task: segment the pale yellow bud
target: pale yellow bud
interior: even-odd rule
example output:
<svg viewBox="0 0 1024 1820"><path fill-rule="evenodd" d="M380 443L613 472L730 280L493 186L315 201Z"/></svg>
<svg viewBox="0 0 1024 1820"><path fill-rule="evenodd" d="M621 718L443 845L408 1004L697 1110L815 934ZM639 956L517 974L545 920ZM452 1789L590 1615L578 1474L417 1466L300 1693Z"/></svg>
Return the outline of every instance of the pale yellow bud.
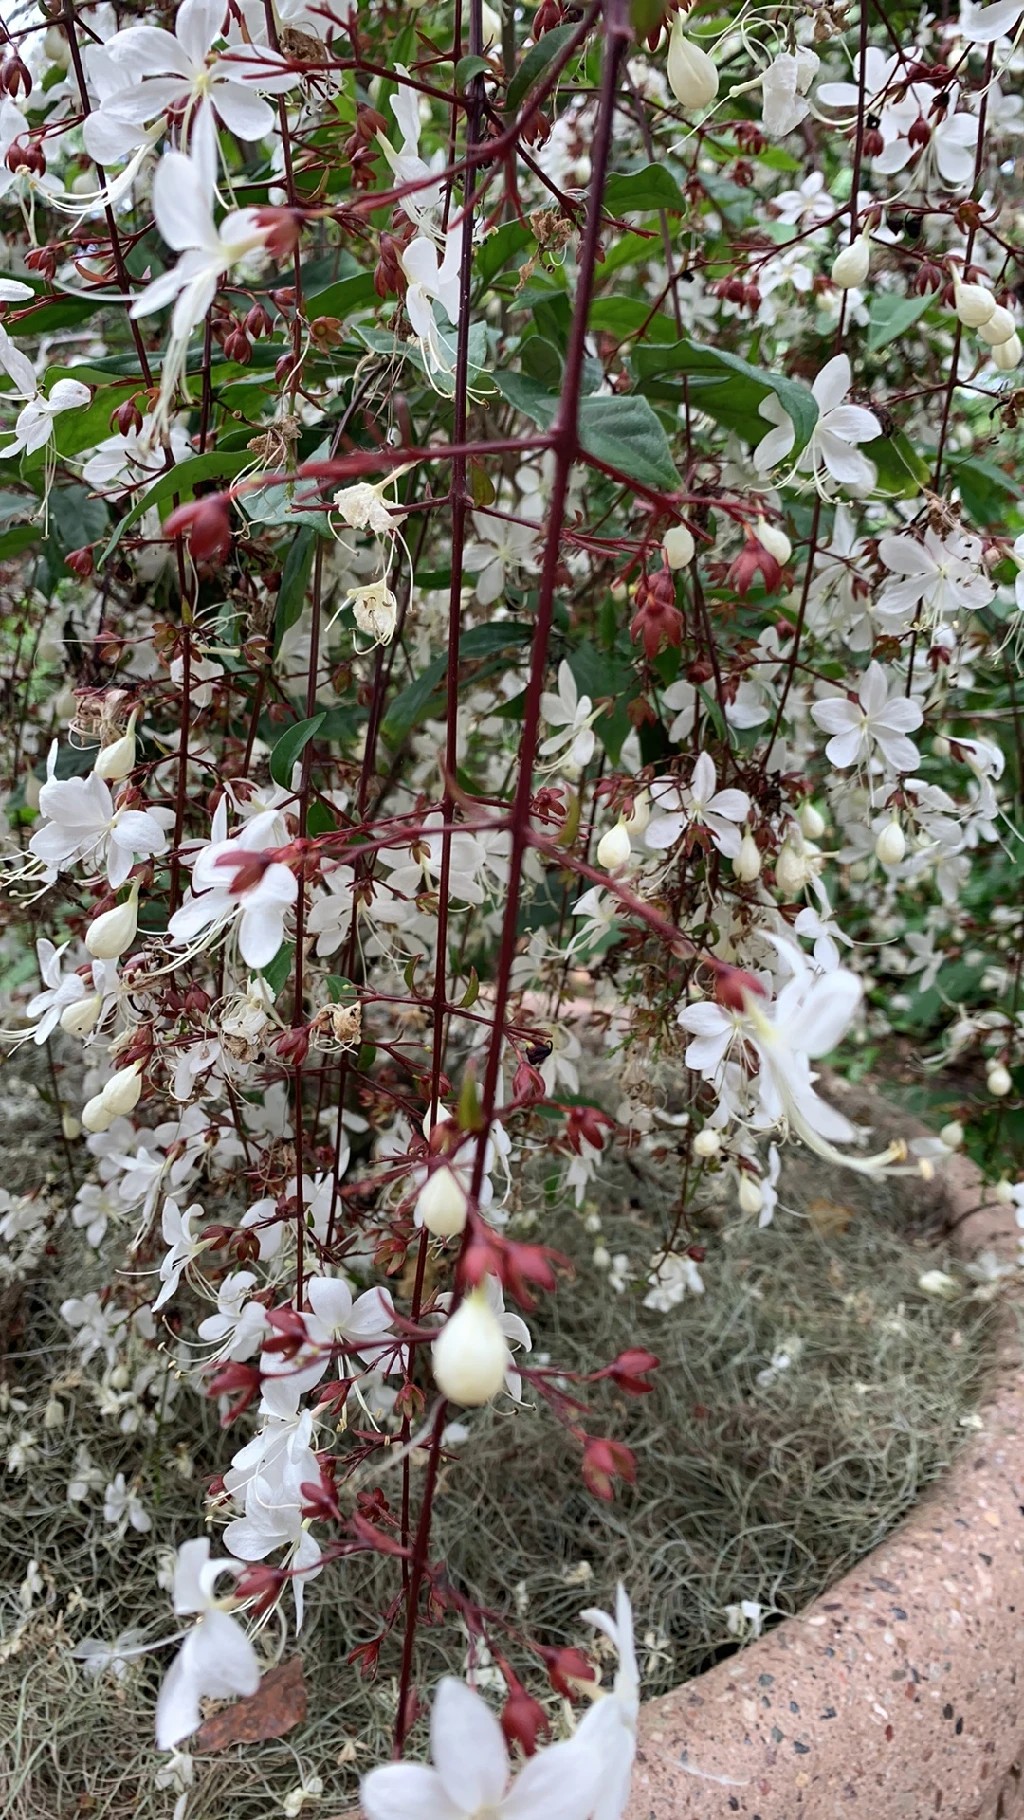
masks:
<svg viewBox="0 0 1024 1820"><path fill-rule="evenodd" d="M695 541L688 527L684 523L671 527L664 537L662 547L664 559L669 568L675 570L688 566L692 562L695 552Z"/></svg>
<svg viewBox="0 0 1024 1820"><path fill-rule="evenodd" d="M1016 324L1012 312L998 304L984 324L980 325L978 331L980 338L991 346L1001 345L1010 340L1016 333Z"/></svg>
<svg viewBox="0 0 1024 1820"><path fill-rule="evenodd" d="M787 841L782 846L777 857L775 869L776 886L781 895L788 900L794 899L804 888L809 878L809 870L805 856L797 850L794 845Z"/></svg>
<svg viewBox="0 0 1024 1820"><path fill-rule="evenodd" d="M138 905L139 887L134 885L127 900L101 915L90 924L85 936L85 947L95 959L116 960L130 947L138 932Z"/></svg>
<svg viewBox="0 0 1024 1820"><path fill-rule="evenodd" d="M65 1007L60 1018L60 1027L67 1035L83 1038L91 1033L95 1027L101 1008L102 1001L98 993L93 993Z"/></svg>
<svg viewBox="0 0 1024 1820"><path fill-rule="evenodd" d="M994 1097L999 1098L1006 1097L1012 1090L1012 1078L1007 1068L1002 1064L997 1062L990 1066L987 1073L986 1084L989 1093Z"/></svg>
<svg viewBox="0 0 1024 1820"><path fill-rule="evenodd" d="M882 865L888 867L897 866L903 859L906 852L906 837L902 828L897 820L893 819L878 835L875 845L875 854Z"/></svg>
<svg viewBox="0 0 1024 1820"><path fill-rule="evenodd" d="M989 320L997 307L995 299L985 287L975 283L964 284L954 279L954 305L958 318L964 326L977 329Z"/></svg>
<svg viewBox="0 0 1024 1820"><path fill-rule="evenodd" d="M705 1126L694 1138L693 1146L694 1154L703 1159L709 1159L718 1155L721 1150L721 1140L717 1132Z"/></svg>
<svg viewBox="0 0 1024 1820"><path fill-rule="evenodd" d="M479 1406L488 1402L502 1389L510 1354L500 1324L481 1291L476 1291L465 1298L443 1328L432 1346L432 1365L435 1382L444 1396L465 1406Z"/></svg>
<svg viewBox="0 0 1024 1820"><path fill-rule="evenodd" d="M719 82L718 71L711 58L687 36L682 16L677 14L672 25L668 50L667 73L669 86L678 104L686 110L704 109L717 97Z"/></svg>
<svg viewBox="0 0 1024 1820"><path fill-rule="evenodd" d="M792 554L792 544L786 533L777 526L771 524L763 518L759 518L755 530L756 539L767 552L781 565L788 563Z"/></svg>
<svg viewBox="0 0 1024 1820"><path fill-rule="evenodd" d="M624 822L620 820L615 826L604 834L598 844L596 852L597 864L613 874L620 872L627 866L631 855L631 846L629 833Z"/></svg>
<svg viewBox="0 0 1024 1820"><path fill-rule="evenodd" d="M952 1151L960 1148L964 1139L964 1130L962 1124L955 1120L949 1122L942 1127L940 1134L943 1143Z"/></svg>
<svg viewBox="0 0 1024 1820"><path fill-rule="evenodd" d="M870 243L867 234L862 234L840 252L834 260L831 270L832 281L839 289L849 289L861 286L869 274L871 257Z"/></svg>
<svg viewBox="0 0 1024 1820"><path fill-rule="evenodd" d="M750 1175L744 1174L740 1177L738 1198L741 1211L748 1215L755 1215L761 1212L763 1205L763 1195L760 1183Z"/></svg>
<svg viewBox="0 0 1024 1820"><path fill-rule="evenodd" d="M805 799L801 804L797 812L797 819L802 832L809 840L819 840L824 833L827 825L824 817L810 799Z"/></svg>
<svg viewBox="0 0 1024 1820"><path fill-rule="evenodd" d="M1005 341L1001 342L992 348L992 360L998 371L1009 372L1019 365L1024 354L1024 347L1018 334L1014 333Z"/></svg>
<svg viewBox="0 0 1024 1820"><path fill-rule="evenodd" d="M108 782L121 781L130 775L135 766L137 758L135 731L139 710L135 710L131 717L125 734L107 746L101 749L93 765L93 773Z"/></svg>
<svg viewBox="0 0 1024 1820"><path fill-rule="evenodd" d="M753 835L746 829L741 840L739 852L732 862L734 874L740 882L749 883L757 879L761 871L762 861L761 854Z"/></svg>
<svg viewBox="0 0 1024 1820"><path fill-rule="evenodd" d="M457 1177L447 1164L442 1164L431 1172L421 1190L417 1199L414 1217L417 1225L425 1228L437 1237L449 1238L461 1234L465 1229L468 1207L467 1195Z"/></svg>

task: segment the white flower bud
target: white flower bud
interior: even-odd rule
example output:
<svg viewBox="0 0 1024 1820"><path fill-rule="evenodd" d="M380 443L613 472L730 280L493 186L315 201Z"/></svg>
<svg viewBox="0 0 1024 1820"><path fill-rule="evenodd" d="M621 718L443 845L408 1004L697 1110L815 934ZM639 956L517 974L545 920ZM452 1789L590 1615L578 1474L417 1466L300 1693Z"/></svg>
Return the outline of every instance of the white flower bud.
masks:
<svg viewBox="0 0 1024 1820"><path fill-rule="evenodd" d="M762 548L781 565L786 565L792 554L792 544L785 532L780 528L759 517L757 521L755 535Z"/></svg>
<svg viewBox="0 0 1024 1820"><path fill-rule="evenodd" d="M120 781L128 777L135 766L137 757L135 730L139 712L136 708L131 717L125 734L106 747L101 748L93 765L93 773L107 782Z"/></svg>
<svg viewBox="0 0 1024 1820"><path fill-rule="evenodd" d="M140 1100L142 1089L142 1063L137 1062L118 1070L98 1094L88 1101L82 1111L82 1125L88 1131L95 1133L108 1129L115 1119L132 1111Z"/></svg>
<svg viewBox="0 0 1024 1820"><path fill-rule="evenodd" d="M793 900L804 888L809 878L809 870L805 856L788 840L783 843L776 860L775 870L776 888L786 900Z"/></svg>
<svg viewBox="0 0 1024 1820"><path fill-rule="evenodd" d="M749 829L744 831L738 853L732 862L734 874L740 882L749 883L757 879L761 870L762 860L760 851Z"/></svg>
<svg viewBox="0 0 1024 1820"><path fill-rule="evenodd" d="M89 1099L82 1108L81 1125L85 1131L94 1134L106 1131L113 1122L115 1115L106 1108L101 1093Z"/></svg>
<svg viewBox="0 0 1024 1820"><path fill-rule="evenodd" d="M623 871L628 863L631 855L630 836L624 821L620 820L615 826L604 834L598 844L596 852L597 864L613 874Z"/></svg>
<svg viewBox="0 0 1024 1820"><path fill-rule="evenodd" d="M65 1418L64 1406L55 1396L51 1396L45 1405L43 1421L44 1428L51 1431L62 1426Z"/></svg>
<svg viewBox="0 0 1024 1820"><path fill-rule="evenodd" d="M760 1183L750 1175L743 1173L740 1178L738 1199L741 1211L748 1215L755 1215L761 1212L763 1205L763 1195Z"/></svg>
<svg viewBox="0 0 1024 1820"><path fill-rule="evenodd" d="M951 752L950 740L945 736L939 735L932 740L931 749L934 756L940 759L945 759L949 757Z"/></svg>
<svg viewBox="0 0 1024 1820"><path fill-rule="evenodd" d="M632 814L623 820L631 836L641 837L649 824L651 817L651 808L650 799L647 791L642 791L634 800Z"/></svg>
<svg viewBox="0 0 1024 1820"><path fill-rule="evenodd" d="M47 58L51 63L65 70L69 69L72 61L70 45L65 31L58 26L51 24L47 29L44 36L44 51Z"/></svg>
<svg viewBox="0 0 1024 1820"><path fill-rule="evenodd" d="M662 547L664 559L668 567L673 570L683 568L690 564L695 554L695 541L688 527L683 523L669 529L664 538Z"/></svg>
<svg viewBox="0 0 1024 1820"><path fill-rule="evenodd" d="M601 1270L608 1270L611 1266L611 1254L604 1245L597 1245L594 1250L592 1260L595 1267Z"/></svg>
<svg viewBox="0 0 1024 1820"><path fill-rule="evenodd" d="M687 36L682 16L677 13L671 29L667 63L668 84L676 100L683 109L696 110L708 107L717 95L719 83L718 71L711 58Z"/></svg>
<svg viewBox="0 0 1024 1820"><path fill-rule="evenodd" d="M74 1141L82 1135L82 1125L79 1119L70 1114L65 1114L62 1118L62 1133L64 1138L69 1141Z"/></svg>
<svg viewBox="0 0 1024 1820"><path fill-rule="evenodd" d="M1011 1092L1013 1083L1009 1070L1002 1064L997 1062L991 1064L987 1073L986 1084L988 1091L993 1097L1000 1098L1005 1097Z"/></svg>
<svg viewBox="0 0 1024 1820"><path fill-rule="evenodd" d="M964 284L954 279L954 305L957 316L964 326L977 329L989 320L997 307L995 297L984 287L975 283Z"/></svg>
<svg viewBox="0 0 1024 1820"><path fill-rule="evenodd" d="M1024 350L1019 334L1013 333L1010 337L992 348L992 359L997 370L1005 372L1011 371L1020 364Z"/></svg>
<svg viewBox="0 0 1024 1820"><path fill-rule="evenodd" d="M99 916L90 924L85 936L85 948L95 959L116 960L130 947L138 932L138 885L132 887L128 900Z"/></svg>
<svg viewBox="0 0 1024 1820"><path fill-rule="evenodd" d="M947 1123L941 1128L940 1135L943 1143L952 1151L960 1148L964 1139L964 1132L962 1124L955 1120Z"/></svg>
<svg viewBox="0 0 1024 1820"><path fill-rule="evenodd" d="M988 319L979 326L978 332L981 339L993 347L1008 341L1016 334L1016 324L1012 313L1003 306L997 305Z"/></svg>
<svg viewBox="0 0 1024 1820"><path fill-rule="evenodd" d="M1013 1204L1013 1186L1006 1178L1002 1178L995 1186L993 1192L996 1203L1006 1206Z"/></svg>
<svg viewBox="0 0 1024 1820"><path fill-rule="evenodd" d="M414 1214L415 1224L425 1228L437 1237L449 1238L461 1234L465 1229L468 1207L468 1197L457 1177L447 1164L442 1164L431 1172L419 1193Z"/></svg>
<svg viewBox="0 0 1024 1820"><path fill-rule="evenodd" d="M91 1033L95 1026L101 1009L102 1001L99 993L92 993L65 1007L60 1017L60 1027L67 1035L83 1038Z"/></svg>
<svg viewBox="0 0 1024 1820"><path fill-rule="evenodd" d="M904 832L898 821L894 818L879 834L875 843L875 855L883 866L890 867L898 865L904 859L907 844Z"/></svg>
<svg viewBox="0 0 1024 1820"><path fill-rule="evenodd" d="M432 1347L432 1365L435 1382L444 1396L465 1406L480 1406L491 1400L502 1388L509 1359L507 1342L497 1319L482 1293L478 1291L467 1296L446 1323Z"/></svg>
<svg viewBox="0 0 1024 1820"><path fill-rule="evenodd" d="M802 832L810 840L818 840L825 832L827 825L824 817L808 797L801 803L797 813L797 819Z"/></svg>
<svg viewBox="0 0 1024 1820"><path fill-rule="evenodd" d="M707 1126L695 1136L693 1144L694 1155L705 1159L717 1156L721 1150L721 1140L717 1132Z"/></svg>
<svg viewBox="0 0 1024 1820"><path fill-rule="evenodd" d="M941 1270L930 1270L922 1274L918 1280L918 1286L924 1293L939 1299L954 1299L959 1293L959 1286L954 1278Z"/></svg>
<svg viewBox="0 0 1024 1820"><path fill-rule="evenodd" d="M868 234L862 234L840 252L834 260L831 270L832 281L839 289L850 289L860 286L867 277L870 269L871 251Z"/></svg>

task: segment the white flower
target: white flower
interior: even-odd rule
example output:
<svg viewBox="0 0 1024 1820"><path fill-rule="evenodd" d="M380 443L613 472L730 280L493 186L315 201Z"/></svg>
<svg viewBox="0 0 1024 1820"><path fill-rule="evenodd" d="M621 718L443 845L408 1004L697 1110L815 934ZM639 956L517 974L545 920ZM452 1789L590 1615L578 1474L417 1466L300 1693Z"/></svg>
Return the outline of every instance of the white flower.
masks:
<svg viewBox="0 0 1024 1820"><path fill-rule="evenodd" d="M593 755L596 740L591 725L600 710L595 711L590 696L578 694L576 682L568 662L563 659L558 668L558 693L546 691L541 696L541 713L548 726L560 729L540 743L539 752L544 757L558 755L552 768L557 768L564 759L577 768L585 766Z"/></svg>
<svg viewBox="0 0 1024 1820"><path fill-rule="evenodd" d="M917 702L897 693L890 698L885 672L879 662L872 662L862 680L856 702L837 697L815 702L811 709L812 718L821 729L832 735L825 748L826 757L840 770L870 756L873 744L877 746L887 765L895 771L905 772L917 766L918 752L906 735L922 726L923 714Z"/></svg>
<svg viewBox="0 0 1024 1820"><path fill-rule="evenodd" d="M204 1210L200 1204L192 1203L183 1214L174 1199L167 1198L164 1203L161 1225L163 1240L169 1248L160 1267L161 1288L152 1306L154 1312L162 1308L176 1291L185 1268L199 1256L204 1248L203 1242L193 1231L194 1220L203 1218Z"/></svg>
<svg viewBox="0 0 1024 1820"><path fill-rule="evenodd" d="M246 965L254 969L264 968L273 960L282 945L287 915L298 895L298 880L288 866L263 856L265 833L263 818L259 818L230 839L218 841L200 851L193 865L191 890L167 927L175 946L188 946L197 935L210 928L214 940L238 919L238 949Z"/></svg>
<svg viewBox="0 0 1024 1820"><path fill-rule="evenodd" d="M793 131L810 111L810 102L806 98L808 89L820 66L820 59L814 51L799 45L794 53L783 52L776 56L760 78L763 104L762 126L767 138L780 138Z"/></svg>
<svg viewBox="0 0 1024 1820"><path fill-rule="evenodd" d="M652 1273L648 1276L649 1292L644 1299L644 1306L660 1313L667 1313L681 1302L687 1293L701 1295L705 1294L705 1285L696 1262L688 1256L674 1253L654 1258Z"/></svg>
<svg viewBox="0 0 1024 1820"><path fill-rule="evenodd" d="M981 566L981 541L957 531L943 539L928 526L920 540L907 535L888 535L879 540L879 555L887 570L903 579L887 583L877 602L878 618L891 629L902 630L910 623L910 616L917 614L926 627L964 611L971 611L986 606L994 597L995 587Z"/></svg>
<svg viewBox="0 0 1024 1820"><path fill-rule="evenodd" d="M658 811L652 817L644 836L647 847L656 851L671 848L687 828L705 828L718 851L732 859L738 855L741 843L741 829L750 812L750 800L745 792L734 789L716 790L716 769L708 753L701 753L695 764L689 788L680 788L667 779L654 784L651 789L651 798Z"/></svg>
<svg viewBox="0 0 1024 1820"><path fill-rule="evenodd" d="M222 1573L239 1573L239 1563L229 1558L211 1560L209 1539L202 1536L179 1546L173 1584L173 1608L178 1615L199 1614L161 1688L156 1713L156 1741L159 1749L168 1750L196 1730L201 1720L200 1699L206 1697L222 1699L234 1694L252 1695L260 1684L260 1671L253 1646L241 1627L214 1597L215 1582Z"/></svg>
<svg viewBox="0 0 1024 1820"><path fill-rule="evenodd" d="M105 1521L111 1525L129 1525L139 1533L148 1533L152 1527L152 1521L142 1505L134 1489L127 1486L124 1473L120 1472L105 1488L103 1513Z"/></svg>
<svg viewBox="0 0 1024 1820"><path fill-rule="evenodd" d="M398 852L383 848L380 855L381 864L390 872L389 897L413 899L434 888L440 877L443 855L444 837L441 831L443 816L435 810L425 820L412 846L406 845ZM483 904L485 894L480 878L487 857L481 841L471 834L455 833L451 835L449 888L454 901L477 905Z"/></svg>
<svg viewBox="0 0 1024 1820"><path fill-rule="evenodd" d="M258 1281L254 1272L244 1270L230 1273L221 1282L218 1292L218 1312L199 1322L198 1333L199 1339L215 1342L216 1348L215 1357L227 1360L244 1360L258 1350L266 1334L267 1324L266 1311L262 1303L251 1298Z"/></svg>
<svg viewBox="0 0 1024 1820"><path fill-rule="evenodd" d="M474 513L473 522L478 540L467 545L465 553L465 565L468 571L477 575L475 594L481 605L490 605L500 598L509 577L515 578L524 570L530 572L534 569L537 534L535 527L520 524L493 514Z"/></svg>
<svg viewBox="0 0 1024 1820"><path fill-rule="evenodd" d="M550 1746L530 1759L510 1784L510 1761L500 1725L479 1694L454 1678L445 1677L438 1686L431 1712L431 1752L433 1767L401 1763L376 1768L361 1780L360 1797L366 1820L556 1820L588 1820L598 1793L598 1752L589 1761L577 1738Z"/></svg>
<svg viewBox="0 0 1024 1820"><path fill-rule="evenodd" d="M244 141L261 140L273 131L277 123L277 113L253 91L256 86L277 95L295 86L300 77L271 49L239 40L221 52L215 48L222 39L226 9L220 0L182 0L174 14L174 33L150 24L129 26L106 41L103 54L122 79L82 127L86 147L101 164L108 155L110 131L144 124L170 109L185 109L186 124L196 133L198 113L210 107L226 128Z"/></svg>
<svg viewBox="0 0 1024 1820"><path fill-rule="evenodd" d="M389 1292L376 1286L355 1298L345 1279L318 1276L308 1280L307 1295L311 1311L302 1316L307 1338L293 1357L283 1360L271 1353L261 1355L260 1367L263 1384L262 1407L266 1412L285 1418L295 1414L300 1396L320 1382L332 1362L332 1348L340 1343L357 1350L346 1352L338 1361L340 1370L349 1377L356 1371L358 1358L368 1358L371 1365L381 1370L385 1352L388 1365L400 1366L401 1353L392 1331L394 1308Z"/></svg>
<svg viewBox="0 0 1024 1820"><path fill-rule="evenodd" d="M966 42L977 45L993 43L1004 37L1011 38L1024 7L1021 0L995 0L994 4L980 8L968 0L964 0L961 13L960 32Z"/></svg>
<svg viewBox="0 0 1024 1820"><path fill-rule="evenodd" d="M137 860L165 852L168 839L153 812L130 809L115 810L109 786L93 772L87 778L73 777L61 780L56 777L57 745L54 741L47 760L47 780L39 792L39 810L46 823L30 838L29 849L52 877L78 863L93 874L105 863L109 885L115 889L124 883Z"/></svg>
<svg viewBox="0 0 1024 1820"><path fill-rule="evenodd" d="M176 299L172 316L171 339L164 359L157 421L162 425L187 356L188 341L193 328L205 319L221 281L233 266L264 246L270 229L260 225L254 209L233 210L217 225L213 218L214 178L212 148L196 144L191 157L179 152L165 152L158 165L153 186L153 206L156 225L166 244L181 255L176 264L152 280L132 305L130 314L135 320L152 314Z"/></svg>
<svg viewBox="0 0 1024 1820"><path fill-rule="evenodd" d="M55 416L69 410L79 410L90 402L91 390L81 382L66 378L54 382L48 397L36 389L33 375L31 392L21 391L20 395L27 400L17 416L13 440L0 447L0 459L23 453L30 454L47 446L53 437ZM0 348L0 361L10 371L9 357L6 361ZM15 378L15 391L19 389Z"/></svg>
<svg viewBox="0 0 1024 1820"><path fill-rule="evenodd" d="M812 389L819 413L810 439L796 461L797 470L814 476L816 483L828 488L822 470L834 484L865 492L872 488L878 475L873 463L860 453L857 444L872 441L881 435L881 425L873 413L861 407L844 403L851 384L850 360L846 353L834 356L816 376ZM759 442L752 458L760 474L782 461L794 447L795 433L792 421L775 394L769 394L759 407L759 415L778 426Z"/></svg>
<svg viewBox="0 0 1024 1820"><path fill-rule="evenodd" d="M763 1624L763 1608L757 1600L742 1599L739 1603L727 1605L724 1609L729 1634L743 1638L756 1639L762 1634Z"/></svg>
<svg viewBox="0 0 1024 1820"><path fill-rule="evenodd" d="M153 482L166 466L166 449L168 445L174 462L184 459L193 452L188 431L176 424L170 426L162 440L156 419L148 415L138 429L106 438L97 445L94 453L83 465L82 478L89 486L99 490L122 492Z"/></svg>
<svg viewBox="0 0 1024 1820"><path fill-rule="evenodd" d="M407 284L405 305L410 324L419 344L428 373L450 373L451 357L442 344L434 312L434 303L439 303L452 327L457 326L460 312L460 277L465 224L461 222L454 228L448 230L441 260L432 239L420 234L398 256Z"/></svg>
<svg viewBox="0 0 1024 1820"><path fill-rule="evenodd" d="M419 182L431 175L432 168L419 154L419 142L421 126L419 97L410 84L409 72L405 65L396 62L394 72L399 81L390 104L401 135L401 147L396 151L383 133L378 130L377 141L393 173L397 188ZM432 183L403 195L399 204L418 230L429 233L432 219L440 204L442 192L440 183Z"/></svg>
<svg viewBox="0 0 1024 1820"><path fill-rule="evenodd" d="M610 1639L620 1659L611 1692L599 1699L583 1719L572 1741L585 1755L598 1777L598 1794L592 1810L593 1820L621 1820L628 1804L636 1744L636 1729L639 1712L639 1675L634 1648L632 1610L622 1584L617 1589L615 1617L591 1608L581 1614L584 1620L596 1626Z"/></svg>

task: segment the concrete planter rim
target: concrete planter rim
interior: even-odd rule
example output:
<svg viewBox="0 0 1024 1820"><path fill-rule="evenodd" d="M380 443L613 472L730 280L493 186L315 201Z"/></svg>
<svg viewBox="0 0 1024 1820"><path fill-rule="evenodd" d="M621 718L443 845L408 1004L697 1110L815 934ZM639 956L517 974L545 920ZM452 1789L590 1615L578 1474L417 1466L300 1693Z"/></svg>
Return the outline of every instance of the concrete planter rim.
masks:
<svg viewBox="0 0 1024 1820"><path fill-rule="evenodd" d="M982 1426L893 1533L813 1604L711 1670L643 1704L629 1820L836 1820L837 1814L874 1811L879 1820L1024 1820L1024 1373L1012 1308L1006 1311L998 1368L980 1415ZM935 1188L948 1209L958 1251L969 1257L986 1250L1015 1257L1019 1246L1014 1210L995 1201L974 1164L957 1154L936 1173ZM901 1119L908 1137L927 1134L917 1120ZM891 1117L892 1107L879 1093L869 1098ZM833 1080L828 1095L844 1092Z"/></svg>

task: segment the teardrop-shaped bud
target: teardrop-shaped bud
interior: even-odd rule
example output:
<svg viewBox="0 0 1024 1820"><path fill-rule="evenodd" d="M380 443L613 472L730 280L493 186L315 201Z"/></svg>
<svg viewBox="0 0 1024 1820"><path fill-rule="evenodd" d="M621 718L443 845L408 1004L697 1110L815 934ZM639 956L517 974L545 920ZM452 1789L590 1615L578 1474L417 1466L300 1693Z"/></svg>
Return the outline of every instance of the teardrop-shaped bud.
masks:
<svg viewBox="0 0 1024 1820"><path fill-rule="evenodd" d="M105 781L120 781L127 777L135 767L137 755L135 733L139 710L134 710L125 733L119 738L101 749L94 763L93 773Z"/></svg>
<svg viewBox="0 0 1024 1820"><path fill-rule="evenodd" d="M101 1009L102 1001L99 993L93 993L65 1007L60 1018L60 1027L67 1034L81 1039L90 1034L95 1027Z"/></svg>
<svg viewBox="0 0 1024 1820"><path fill-rule="evenodd" d="M809 798L802 802L797 812L797 819L802 832L809 840L819 840L824 833L827 825L824 817Z"/></svg>
<svg viewBox="0 0 1024 1820"><path fill-rule="evenodd" d="M718 94L719 78L717 68L708 54L692 41L686 33L682 16L678 13L673 22L670 36L667 65L667 74L669 86L678 104L689 111L707 108Z"/></svg>
<svg viewBox="0 0 1024 1820"><path fill-rule="evenodd" d="M129 1113L137 1106L141 1097L142 1087L142 1062L135 1062L121 1069L106 1083L99 1096L111 1120Z"/></svg>
<svg viewBox="0 0 1024 1820"><path fill-rule="evenodd" d="M126 901L99 916L90 924L85 936L85 948L95 959L116 960L130 947L138 932L138 886L134 885Z"/></svg>
<svg viewBox="0 0 1024 1820"><path fill-rule="evenodd" d="M1021 363L1024 347L1018 334L1014 333L1005 341L999 343L992 348L992 360L998 371L1009 372Z"/></svg>
<svg viewBox="0 0 1024 1820"><path fill-rule="evenodd" d="M900 864L906 853L906 836L898 820L892 819L878 836L875 845L875 855L883 866L892 867Z"/></svg>
<svg viewBox="0 0 1024 1820"><path fill-rule="evenodd" d="M502 1388L510 1356L507 1343L500 1325L483 1292L474 1292L465 1298L445 1325L432 1347L432 1365L435 1382L444 1396L467 1407L481 1406L491 1400Z"/></svg>
<svg viewBox="0 0 1024 1820"><path fill-rule="evenodd" d="M468 1197L456 1175L447 1164L442 1164L431 1172L419 1193L414 1214L415 1225L426 1229L436 1236L446 1238L460 1235L465 1229L468 1207Z"/></svg>
<svg viewBox="0 0 1024 1820"><path fill-rule="evenodd" d="M769 523L763 518L758 518L755 530L755 539L781 567L790 561L792 554L792 544L785 532L779 527Z"/></svg>
<svg viewBox="0 0 1024 1820"><path fill-rule="evenodd" d="M624 822L620 820L615 826L604 834L598 844L596 854L598 864L612 874L620 872L628 865L631 854L631 845L629 833Z"/></svg>
<svg viewBox="0 0 1024 1820"><path fill-rule="evenodd" d="M809 873L805 857L791 841L785 841L780 849L775 866L776 887L783 897L790 901L796 898L806 885Z"/></svg>
<svg viewBox="0 0 1024 1820"><path fill-rule="evenodd" d="M987 1091L994 1097L1001 1098L1007 1096L1012 1089L1012 1078L1007 1068L1001 1063L996 1062L989 1067L986 1079Z"/></svg>
<svg viewBox="0 0 1024 1820"><path fill-rule="evenodd" d="M984 287L975 283L964 284L954 279L954 305L958 318L964 326L977 329L989 320L997 307L995 297Z"/></svg>
<svg viewBox="0 0 1024 1820"><path fill-rule="evenodd" d="M831 268L832 282L840 289L849 289L861 286L869 274L871 255L870 242L867 235L862 234L838 254Z"/></svg>
<svg viewBox="0 0 1024 1820"><path fill-rule="evenodd" d="M1016 334L1016 324L1012 312L998 304L986 321L979 326L978 332L981 339L991 346L1001 345L1011 339Z"/></svg>
<svg viewBox="0 0 1024 1820"><path fill-rule="evenodd" d="M750 883L757 879L761 871L762 861L761 853L750 830L745 830L740 845L739 851L732 862L735 876L741 883Z"/></svg>
<svg viewBox="0 0 1024 1820"><path fill-rule="evenodd" d="M688 566L693 559L695 552L695 541L688 527L684 523L672 527L666 532L662 546L664 561L670 569L675 570Z"/></svg>
<svg viewBox="0 0 1024 1820"><path fill-rule="evenodd" d="M693 1150L695 1155L703 1159L707 1159L717 1156L721 1150L721 1140L717 1132L706 1126L695 1137L693 1143Z"/></svg>
<svg viewBox="0 0 1024 1820"><path fill-rule="evenodd" d="M745 1173L740 1178L738 1194L739 1205L742 1212L749 1215L759 1214L763 1206L763 1193L760 1183L753 1177Z"/></svg>

